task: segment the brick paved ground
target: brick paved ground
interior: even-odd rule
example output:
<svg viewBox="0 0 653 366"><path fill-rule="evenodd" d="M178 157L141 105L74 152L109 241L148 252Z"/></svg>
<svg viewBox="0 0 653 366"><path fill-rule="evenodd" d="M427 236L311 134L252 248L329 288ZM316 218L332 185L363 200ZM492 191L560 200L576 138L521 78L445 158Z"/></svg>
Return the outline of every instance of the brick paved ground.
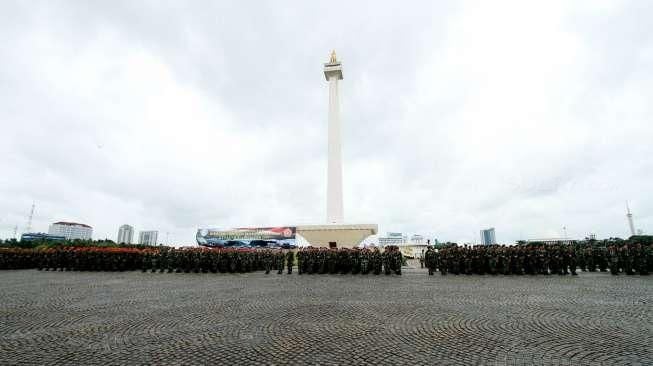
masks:
<svg viewBox="0 0 653 366"><path fill-rule="evenodd" d="M394 364L561 364L565 365L598 364L653 364L653 277L613 277L605 273L582 274L578 277L428 276L420 270L409 270L403 277L334 275L195 274L41 272L34 270L0 272L0 364L224 364Z"/></svg>

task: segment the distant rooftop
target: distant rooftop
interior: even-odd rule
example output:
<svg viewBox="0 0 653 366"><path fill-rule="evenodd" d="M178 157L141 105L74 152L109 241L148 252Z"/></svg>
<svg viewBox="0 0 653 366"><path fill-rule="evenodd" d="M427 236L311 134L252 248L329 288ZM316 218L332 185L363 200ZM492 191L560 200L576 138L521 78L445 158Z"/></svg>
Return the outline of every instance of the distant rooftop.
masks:
<svg viewBox="0 0 653 366"><path fill-rule="evenodd" d="M65 236L51 235L52 234L42 233L23 233L21 236L21 241L30 241L42 239L45 240L57 240L61 241L66 240Z"/></svg>
<svg viewBox="0 0 653 366"><path fill-rule="evenodd" d="M81 227L93 228L90 226L85 224L72 222L65 222L61 221L59 222L55 222L54 225L58 225L75 226L83 226Z"/></svg>
<svg viewBox="0 0 653 366"><path fill-rule="evenodd" d="M524 242L529 243L536 243L555 244L568 244L578 242L578 240L569 238L543 238L539 239L529 239Z"/></svg>

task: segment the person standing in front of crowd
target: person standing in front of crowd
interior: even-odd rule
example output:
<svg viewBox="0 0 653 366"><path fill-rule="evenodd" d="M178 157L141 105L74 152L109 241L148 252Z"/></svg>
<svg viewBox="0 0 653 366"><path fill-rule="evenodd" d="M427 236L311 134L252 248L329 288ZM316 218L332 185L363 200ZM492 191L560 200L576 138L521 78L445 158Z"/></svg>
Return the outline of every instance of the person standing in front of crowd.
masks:
<svg viewBox="0 0 653 366"><path fill-rule="evenodd" d="M293 270L295 256L293 251L289 249L286 255L287 269L287 274L292 274L292 268Z"/></svg>
<svg viewBox="0 0 653 366"><path fill-rule="evenodd" d="M573 275L577 275L576 270L577 265L577 261L575 251L573 246L569 246L567 250L566 258L567 258L566 262L569 268L569 272Z"/></svg>
<svg viewBox="0 0 653 366"><path fill-rule="evenodd" d="M401 251L400 251L398 247L395 247L393 251L390 252L391 262L391 267L395 274L400 275L401 275L401 269L403 262L403 255Z"/></svg>
<svg viewBox="0 0 653 366"><path fill-rule="evenodd" d="M608 247L608 251L610 260L609 265L610 269L610 273L613 275L618 275L619 273L619 254L617 250L614 246L613 247L612 245Z"/></svg>
<svg viewBox="0 0 653 366"><path fill-rule="evenodd" d="M265 269L265 274L269 274L272 266L272 256L270 251L269 250L265 250L263 253L263 261Z"/></svg>
<svg viewBox="0 0 653 366"><path fill-rule="evenodd" d="M382 255L380 252L379 248L375 248L373 253L372 254L371 259L372 257L372 266L373 272L375 275L379 275L381 273L382 269L382 264L383 260L382 259Z"/></svg>
<svg viewBox="0 0 653 366"><path fill-rule="evenodd" d="M424 255L424 261L428 269L428 273L429 275L433 275L435 271L434 257L434 252L433 248L429 246L425 254Z"/></svg>
<svg viewBox="0 0 653 366"><path fill-rule="evenodd" d="M275 254L276 267L277 269L277 274L282 274L283 272L286 257L284 252L280 250Z"/></svg>
<svg viewBox="0 0 653 366"><path fill-rule="evenodd" d="M650 256L650 247L642 247L641 244L637 244L635 249L636 253L635 255L638 259L636 263L637 269L640 275L649 275L649 263L648 263Z"/></svg>
<svg viewBox="0 0 653 366"><path fill-rule="evenodd" d="M628 244L626 244L621 248L622 260L622 266L625 274L628 275L632 275L634 274L633 269L633 257Z"/></svg>
<svg viewBox="0 0 653 366"><path fill-rule="evenodd" d="M360 273L361 269L361 250L357 248L350 250L351 274L356 274Z"/></svg>
<svg viewBox="0 0 653 366"><path fill-rule="evenodd" d="M361 252L360 256L360 260L361 274L366 275L369 273L369 268L370 254L368 249L363 249Z"/></svg>
<svg viewBox="0 0 653 366"><path fill-rule="evenodd" d="M298 268L298 274L302 275L305 271L305 248L300 248L297 254Z"/></svg>
<svg viewBox="0 0 653 366"><path fill-rule="evenodd" d="M442 249L438 254L439 259L438 263L438 267L441 275L445 275L447 274L448 266L448 253L449 249Z"/></svg>
<svg viewBox="0 0 653 366"><path fill-rule="evenodd" d="M497 274L498 257L495 248L491 248L487 253L488 257L489 256L488 260L489 272L492 276Z"/></svg>

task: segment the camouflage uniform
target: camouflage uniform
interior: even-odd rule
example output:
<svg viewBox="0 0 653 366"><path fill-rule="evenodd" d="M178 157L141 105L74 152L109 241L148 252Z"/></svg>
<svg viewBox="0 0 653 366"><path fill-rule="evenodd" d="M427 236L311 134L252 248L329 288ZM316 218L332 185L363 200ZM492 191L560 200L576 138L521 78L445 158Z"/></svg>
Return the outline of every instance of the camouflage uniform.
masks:
<svg viewBox="0 0 653 366"><path fill-rule="evenodd" d="M286 255L287 267L287 272L288 274L292 274L292 271L294 263L294 258L295 256L293 251L289 250Z"/></svg>
<svg viewBox="0 0 653 366"><path fill-rule="evenodd" d="M429 247L424 255L424 261L428 269L428 273L429 275L433 275L436 267L434 261L435 257L435 253L432 247Z"/></svg>
<svg viewBox="0 0 653 366"><path fill-rule="evenodd" d="M619 273L619 255L617 249L613 247L612 246L609 250L610 260L610 273L613 275L618 275Z"/></svg>
<svg viewBox="0 0 653 366"><path fill-rule="evenodd" d="M394 271L396 275L401 275L402 273L402 268L403 256L400 250L398 248L392 252L393 259L393 263Z"/></svg>
<svg viewBox="0 0 653 366"><path fill-rule="evenodd" d="M272 257L272 253L268 250L269 251L265 251L263 255L264 255L263 259L265 270L265 274L269 274L271 270L272 266L272 262L273 258Z"/></svg>
<svg viewBox="0 0 653 366"><path fill-rule="evenodd" d="M447 274L448 266L448 254L445 249L441 252L437 254L439 254L439 260L438 265L441 275L445 275Z"/></svg>
<svg viewBox="0 0 653 366"><path fill-rule="evenodd" d="M381 273L382 269L382 255L379 250L378 248L375 248L372 254L372 261L373 272L375 275L379 275Z"/></svg>
<svg viewBox="0 0 653 366"><path fill-rule="evenodd" d="M370 251L366 249L364 249L361 253L360 257L361 269L361 274L366 275L369 273L370 259Z"/></svg>
<svg viewBox="0 0 653 366"><path fill-rule="evenodd" d="M304 259L305 253L304 249L300 249L297 254L298 268L298 273L300 276L303 272L304 274L305 261Z"/></svg>

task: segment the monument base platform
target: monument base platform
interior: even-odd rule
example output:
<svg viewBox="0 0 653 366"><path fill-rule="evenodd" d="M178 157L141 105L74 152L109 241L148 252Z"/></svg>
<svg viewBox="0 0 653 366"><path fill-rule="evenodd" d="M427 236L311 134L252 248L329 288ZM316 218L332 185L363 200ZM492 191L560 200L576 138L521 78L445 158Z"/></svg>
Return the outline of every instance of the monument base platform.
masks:
<svg viewBox="0 0 653 366"><path fill-rule="evenodd" d="M297 226L297 233L305 239L314 247L339 248L352 248L357 247L363 240L371 235L376 235L378 232L378 225L374 224L325 224L323 225L309 225Z"/></svg>

